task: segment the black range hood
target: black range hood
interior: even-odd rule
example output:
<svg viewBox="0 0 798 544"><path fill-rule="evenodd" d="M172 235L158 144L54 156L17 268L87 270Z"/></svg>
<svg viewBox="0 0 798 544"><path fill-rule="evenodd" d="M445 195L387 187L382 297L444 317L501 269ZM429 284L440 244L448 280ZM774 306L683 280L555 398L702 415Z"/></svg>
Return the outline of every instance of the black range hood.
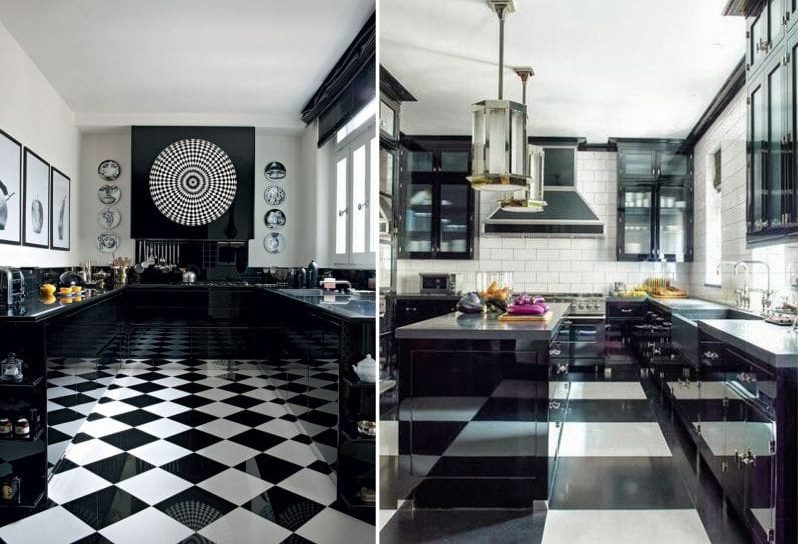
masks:
<svg viewBox="0 0 798 544"><path fill-rule="evenodd" d="M602 237L604 233L604 225L596 213L573 186L556 186L554 187L545 187L544 196L547 205L542 212L510 211L499 208L486 219L484 226L484 234L502 234L549 237Z"/></svg>

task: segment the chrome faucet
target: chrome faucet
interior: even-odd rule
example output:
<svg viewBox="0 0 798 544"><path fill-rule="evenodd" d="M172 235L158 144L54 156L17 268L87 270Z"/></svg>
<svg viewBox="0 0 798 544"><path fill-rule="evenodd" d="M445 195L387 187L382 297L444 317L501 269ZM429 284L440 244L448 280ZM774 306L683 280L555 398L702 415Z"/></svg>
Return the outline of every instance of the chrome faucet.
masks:
<svg viewBox="0 0 798 544"><path fill-rule="evenodd" d="M738 294L738 307L745 309L750 309L750 291L760 291L762 294L761 302L762 310L762 314L766 316L769 315L772 302L772 298L773 292L771 288L771 272L770 267L767 262L759 260L740 260L735 263L733 268L735 277L738 273L738 268L741 264L745 268L746 276L742 293ZM766 270L767 274L766 278L767 282L765 290L757 289L750 289L748 285L747 274L749 269L748 265L755 265L757 264L764 266ZM734 292L737 293L742 290L738 289Z"/></svg>

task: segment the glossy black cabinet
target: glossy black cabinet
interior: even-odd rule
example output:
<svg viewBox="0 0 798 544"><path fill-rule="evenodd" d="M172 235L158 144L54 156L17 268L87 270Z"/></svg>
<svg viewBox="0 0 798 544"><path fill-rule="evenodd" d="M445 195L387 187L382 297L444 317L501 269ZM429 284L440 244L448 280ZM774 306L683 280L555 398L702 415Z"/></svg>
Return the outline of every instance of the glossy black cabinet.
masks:
<svg viewBox="0 0 798 544"><path fill-rule="evenodd" d="M656 261L664 258L669 261L693 261L693 202L692 157L679 151L679 141L652 142L636 141L618 141L618 162L617 259L621 261Z"/></svg>
<svg viewBox="0 0 798 544"><path fill-rule="evenodd" d="M459 297L454 295L444 297L438 296L418 297L420 296L408 297L402 297L401 295L397 297L395 305L395 317L396 327L400 327L429 319L450 313L455 311Z"/></svg>
<svg viewBox="0 0 798 544"><path fill-rule="evenodd" d="M399 190L400 194L400 218L399 257L422 259L472 259L474 255L474 241L475 229L474 220L475 194L465 176L469 175L471 160L471 138L439 137L407 137L402 139L400 154Z"/></svg>
<svg viewBox="0 0 798 544"><path fill-rule="evenodd" d="M751 541L758 544L795 542L796 520L796 460L795 429L796 383L793 371L777 369L704 332L699 332L698 365L685 363L683 373L668 382L668 390L676 413L696 443L700 456L747 527Z"/></svg>
<svg viewBox="0 0 798 544"><path fill-rule="evenodd" d="M747 242L751 245L785 242L798 235L798 212L796 200L795 175L796 171L795 136L798 125L796 116L797 76L795 57L798 52L798 31L794 25L795 2L791 0L773 0L764 3L761 11L748 16L746 89L747 97Z"/></svg>

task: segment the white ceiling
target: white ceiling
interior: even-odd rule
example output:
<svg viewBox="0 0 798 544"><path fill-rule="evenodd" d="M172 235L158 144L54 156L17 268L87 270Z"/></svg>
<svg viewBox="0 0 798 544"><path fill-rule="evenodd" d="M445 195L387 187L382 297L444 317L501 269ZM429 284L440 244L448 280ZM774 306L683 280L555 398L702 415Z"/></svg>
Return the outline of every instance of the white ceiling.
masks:
<svg viewBox="0 0 798 544"><path fill-rule="evenodd" d="M744 54L744 19L719 15L726 0L515 0L516 12L509 15L505 27L505 98L521 101L521 82L509 67L531 65L536 73L527 87L530 108L530 135L587 137L590 142L603 142L609 137L685 137ZM380 0L380 61L419 101L402 105L402 131L411 134L470 134L469 104L498 95L498 19L483 0Z"/></svg>
<svg viewBox="0 0 798 544"><path fill-rule="evenodd" d="M137 120L159 121L181 113L199 119L212 117L281 128L300 128L299 112L374 10L374 0L124 0L24 0L0 0L0 20L74 111L77 119L97 126Z"/></svg>

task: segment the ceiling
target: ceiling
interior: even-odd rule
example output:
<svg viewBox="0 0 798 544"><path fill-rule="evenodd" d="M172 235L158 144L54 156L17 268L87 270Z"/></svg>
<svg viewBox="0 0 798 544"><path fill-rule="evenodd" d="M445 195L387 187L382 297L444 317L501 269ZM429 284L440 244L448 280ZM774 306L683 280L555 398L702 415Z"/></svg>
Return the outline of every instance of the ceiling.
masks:
<svg viewBox="0 0 798 544"><path fill-rule="evenodd" d="M0 20L72 109L79 125L81 120L94 125L139 119L156 121L181 114L200 119L209 117L283 128L301 127L299 112L374 10L374 0L293 0L289 2L273 0L76 0L64 1L42 0L0 0Z"/></svg>
<svg viewBox="0 0 798 544"><path fill-rule="evenodd" d="M590 142L604 142L609 137L685 137L745 53L745 19L720 15L726 0L566 0L515 0L516 11L508 16L505 26L505 98L521 101L521 82L510 67L531 65L537 74L529 82L530 136L586 136ZM402 131L409 134L470 134L469 104L498 96L498 19L483 0L380 0L380 60L384 65L419 101L402 105Z"/></svg>

